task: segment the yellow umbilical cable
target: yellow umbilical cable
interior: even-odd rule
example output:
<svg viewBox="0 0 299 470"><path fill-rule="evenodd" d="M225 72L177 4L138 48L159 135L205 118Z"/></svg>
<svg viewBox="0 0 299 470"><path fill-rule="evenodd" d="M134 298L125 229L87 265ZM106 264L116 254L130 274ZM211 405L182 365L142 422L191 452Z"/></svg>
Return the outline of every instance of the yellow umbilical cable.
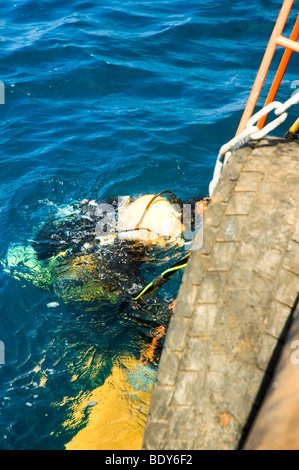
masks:
<svg viewBox="0 0 299 470"><path fill-rule="evenodd" d="M295 122L290 128L288 132L286 133L285 138L291 140L296 140L299 134L299 117Z"/></svg>

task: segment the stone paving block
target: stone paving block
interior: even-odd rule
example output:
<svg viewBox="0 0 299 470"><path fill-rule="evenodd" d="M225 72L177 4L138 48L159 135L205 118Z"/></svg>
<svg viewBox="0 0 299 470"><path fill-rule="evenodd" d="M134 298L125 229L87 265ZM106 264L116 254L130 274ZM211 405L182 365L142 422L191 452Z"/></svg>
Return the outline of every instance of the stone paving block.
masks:
<svg viewBox="0 0 299 470"><path fill-rule="evenodd" d="M248 191L255 192L261 181L264 175L260 172L243 172L245 173L241 173L237 183L235 187L235 191Z"/></svg>
<svg viewBox="0 0 299 470"><path fill-rule="evenodd" d="M238 248L238 243L229 241L223 241L219 242L216 242L214 248L213 252L210 258L208 265L208 271L226 271L230 269L233 263L234 257Z"/></svg>
<svg viewBox="0 0 299 470"><path fill-rule="evenodd" d="M157 416L166 416L168 411L169 406L174 393L174 387L164 386L159 385L157 382L155 385L155 395L154 393L150 405L150 411L152 415Z"/></svg>
<svg viewBox="0 0 299 470"><path fill-rule="evenodd" d="M286 195L292 198L298 202L299 200L299 180L298 176L294 176L296 175L293 176L288 178L285 184L285 189ZM297 161L296 164L298 165Z"/></svg>
<svg viewBox="0 0 299 470"><path fill-rule="evenodd" d="M250 156L247 160L243 168L243 171L248 172L252 171L265 172L270 164L272 160L271 156L267 157L264 156L262 159L259 157Z"/></svg>
<svg viewBox="0 0 299 470"><path fill-rule="evenodd" d="M240 243L238 256L239 256L238 262L241 262L243 270L253 270L255 266L257 261L256 260L257 255L258 255L264 252L263 251L255 240L254 241L250 240L248 241L244 240L244 236L243 239Z"/></svg>
<svg viewBox="0 0 299 470"><path fill-rule="evenodd" d="M298 162L299 160L299 152L292 152L291 156L292 160L294 160Z"/></svg>
<svg viewBox="0 0 299 470"><path fill-rule="evenodd" d="M205 270L206 260L202 255L201 251L193 251L188 262L188 265L185 272L186 274L186 282L184 282L183 287L184 298L190 302L193 298L186 297L189 291L191 292L190 285L193 284L198 285L200 284ZM193 297L193 292L189 294Z"/></svg>
<svg viewBox="0 0 299 470"><path fill-rule="evenodd" d="M268 367L269 363L269 361L272 355L277 344L277 339L272 336L267 334L263 334L261 337L260 349L258 355L257 360L257 364L260 369L264 371L266 371Z"/></svg>
<svg viewBox="0 0 299 470"><path fill-rule="evenodd" d="M266 206L261 209L269 213L269 210L274 217L275 211L278 204L279 198L279 192L280 190L278 186L270 182L263 181L263 184L260 190L256 193L253 207L259 209L261 205Z"/></svg>
<svg viewBox="0 0 299 470"><path fill-rule="evenodd" d="M192 448L190 446L190 442L192 443L192 441L177 440L173 439L166 439L164 444L163 445L162 450L169 450L173 451L178 450L192 450Z"/></svg>
<svg viewBox="0 0 299 470"><path fill-rule="evenodd" d="M254 197L255 199L255 194L252 192L234 192L227 206L227 208L225 214L228 215L248 215L248 214L253 203Z"/></svg>
<svg viewBox="0 0 299 470"><path fill-rule="evenodd" d="M197 301L200 303L217 303L221 295L222 291L222 287L225 281L225 277L224 273L216 272L210 272L206 274L206 275L198 290L199 290Z"/></svg>
<svg viewBox="0 0 299 470"><path fill-rule="evenodd" d="M192 310L187 306L194 304L195 301L198 294L196 287L193 284L186 282L187 278L186 279L180 288L178 298L176 303L175 310L179 312L176 316L177 318L184 317L188 318L193 315L192 314Z"/></svg>
<svg viewBox="0 0 299 470"><path fill-rule="evenodd" d="M180 366L182 370L187 371L198 371L200 367L200 363L205 360L206 343L205 340L197 337L192 337L188 339L183 355L182 353L181 365Z"/></svg>
<svg viewBox="0 0 299 470"><path fill-rule="evenodd" d="M270 139L264 140L264 139L256 143L255 148L252 150L251 155L253 157L259 157L263 158L266 156L270 156L276 158L276 156L278 152L278 146L277 141L276 139L271 142Z"/></svg>
<svg viewBox="0 0 299 470"><path fill-rule="evenodd" d="M249 392L244 405L244 409L246 407L247 416L248 416L253 406L260 406L262 398L260 394L261 386L266 376L271 381L271 376L265 373L265 371L256 367L253 374L250 378L250 381L248 389Z"/></svg>
<svg viewBox="0 0 299 470"><path fill-rule="evenodd" d="M262 150L258 144L255 149L253 149L251 153L251 157L264 157L264 155L263 148Z"/></svg>
<svg viewBox="0 0 299 470"><path fill-rule="evenodd" d="M254 273L252 268L248 268L247 266L246 260L240 259L236 259L229 274L229 284L231 288L236 288L245 289L252 285L252 280Z"/></svg>
<svg viewBox="0 0 299 470"><path fill-rule="evenodd" d="M144 447L149 450L153 450L160 449L163 442L164 437L168 427L168 422L165 420L164 422L160 421L151 421L151 417L149 413L148 420L148 424L146 432L146 443L144 443Z"/></svg>
<svg viewBox="0 0 299 470"><path fill-rule="evenodd" d="M218 227L220 224L224 213L226 209L227 205L226 203L217 203L213 201L209 204L209 205L207 210L205 214L205 223L210 225L214 227Z"/></svg>
<svg viewBox="0 0 299 470"><path fill-rule="evenodd" d="M295 226L292 233L291 239L297 242L298 244L299 242L299 216L296 221Z"/></svg>
<svg viewBox="0 0 299 470"><path fill-rule="evenodd" d="M253 150L253 146L252 148L251 143L249 143L249 145L243 147L233 152L229 160L230 163L245 163L248 157L252 152Z"/></svg>
<svg viewBox="0 0 299 470"><path fill-rule="evenodd" d="M168 329L167 336L165 342L165 346L172 351L181 351L184 349L188 331L189 329L190 320L186 319L181 319L173 317L170 322Z"/></svg>
<svg viewBox="0 0 299 470"><path fill-rule="evenodd" d="M180 358L178 354L168 348L168 347L164 346L160 359L159 366L165 373L158 375L158 381L159 385L166 386L174 386L176 382L176 376L178 371Z"/></svg>
<svg viewBox="0 0 299 470"><path fill-rule="evenodd" d="M256 250L264 251L270 249L284 250L286 248L292 227L286 224L280 223L274 219L271 214L264 213L263 209L260 206L260 215L263 221L261 224L257 219L249 220L246 226L246 231L244 231L243 241L252 243L256 248Z"/></svg>
<svg viewBox="0 0 299 470"><path fill-rule="evenodd" d="M289 176L293 177L296 173L297 167L297 161L292 159L289 155L280 155L278 159L273 159L270 168L269 168L265 177L265 182L273 182L274 184L282 180L282 175L285 181Z"/></svg>
<svg viewBox="0 0 299 470"><path fill-rule="evenodd" d="M233 180L228 180L224 177L222 177L218 182L214 190L213 195L213 200L219 200L222 202L228 202L230 199L233 190L235 186L235 181Z"/></svg>
<svg viewBox="0 0 299 470"><path fill-rule="evenodd" d="M295 275L295 274L283 269L283 275L277 280L275 285L273 294L275 299L288 306L292 308L299 291L299 276Z"/></svg>
<svg viewBox="0 0 299 470"><path fill-rule="evenodd" d="M243 167L243 162L236 162L235 158L234 161L229 161L224 167L222 174L223 179L225 179L231 181L237 181L239 178L240 173Z"/></svg>
<svg viewBox="0 0 299 470"><path fill-rule="evenodd" d="M241 242L236 262L232 268L231 275L234 279L234 283L238 286L236 276L239 276L240 286L242 283L241 276L244 272L244 276L250 276L248 271L255 270L256 272L269 277L275 276L276 269L280 266L279 264L283 258L283 245L280 249L278 242L274 244L279 248L268 248L268 239L267 234L256 231L243 237L243 241ZM240 267L243 270L236 274L236 270ZM258 242L259 234L261 235L260 243Z"/></svg>
<svg viewBox="0 0 299 470"><path fill-rule="evenodd" d="M226 378L225 388L228 392L223 396L221 404L223 409L226 409L229 414L238 418L239 421L245 421L249 411L250 411L250 404L246 402L246 395L243 394L244 389L250 387L252 383L252 365L249 363L241 363L238 361L234 361L229 366L229 370L230 374Z"/></svg>
<svg viewBox="0 0 299 470"><path fill-rule="evenodd" d="M222 418L223 414L227 414L225 410L219 410L217 413L215 409L214 413L210 413L204 416L204 427L207 429L213 428L209 433L204 433L202 441L198 440L198 445L202 445L197 449L214 450L231 450L240 432L240 426L238 420L232 416L227 424L224 424Z"/></svg>
<svg viewBox="0 0 299 470"><path fill-rule="evenodd" d="M278 223L287 224L294 226L295 223L297 219L298 208L298 204L292 196L284 198L281 198L277 205L276 209L275 218L280 222ZM298 182L298 187L299 185L299 180Z"/></svg>
<svg viewBox="0 0 299 470"><path fill-rule="evenodd" d="M244 226L247 220L247 217L243 215L225 215L222 222L221 226L218 230L216 240L219 241L237 241L241 239L242 234Z"/></svg>
<svg viewBox="0 0 299 470"><path fill-rule="evenodd" d="M273 222L275 222L275 225L282 225L280 221L276 219L277 212L277 208L278 202L273 199L273 205L270 201L270 203L265 203L260 199L258 194L251 209L250 215L252 215L248 221L247 231L251 231L251 228L257 229L259 226L260 230L266 229L271 230L275 229Z"/></svg>
<svg viewBox="0 0 299 470"><path fill-rule="evenodd" d="M299 157L298 149L298 145L297 142L287 140L283 140L282 142L278 144L277 148L277 152L279 155L284 154L286 154L289 158L290 156L295 157L295 156Z"/></svg>
<svg viewBox="0 0 299 470"><path fill-rule="evenodd" d="M269 307L272 298L273 290L273 282L275 277L266 276L256 271L254 271L250 287L251 303L256 305L260 309L266 312Z"/></svg>
<svg viewBox="0 0 299 470"><path fill-rule="evenodd" d="M183 437L188 443L196 438L198 431L199 418L197 410L191 407L187 406L173 406L170 411L169 417L169 421L168 438L172 440L179 440ZM180 424L180 428L175 424L179 422Z"/></svg>
<svg viewBox="0 0 299 470"><path fill-rule="evenodd" d="M284 254L282 250L275 249L271 249L266 251L262 253L259 259L255 265L254 268L258 273L264 274L271 277L275 276L276 272L280 265L282 261L283 257Z"/></svg>
<svg viewBox="0 0 299 470"><path fill-rule="evenodd" d="M250 349L255 342L258 334L263 323L263 315L261 315L261 308L259 296L250 289L230 289L226 292L218 318L218 324L219 326L223 324L223 332L219 340L227 349L232 351L232 353L241 352L245 350L247 355ZM227 321L230 322L231 328L228 330L224 328Z"/></svg>
<svg viewBox="0 0 299 470"><path fill-rule="evenodd" d="M287 320L290 314L290 308L286 306L275 300L272 300L271 304L270 304L268 316L266 326L266 332L271 335L277 339L279 339L282 333Z"/></svg>
<svg viewBox="0 0 299 470"><path fill-rule="evenodd" d="M216 237L217 229L207 224L205 224L203 230L203 244L200 253L204 255L209 255L211 251L215 238ZM203 260L203 258L201 262L205 262Z"/></svg>
<svg viewBox="0 0 299 470"><path fill-rule="evenodd" d="M194 312L192 320L192 324L189 335L192 336L206 336L210 335L213 330L214 324L217 318L218 311L218 307L214 304L196 304L194 310Z"/></svg>
<svg viewBox="0 0 299 470"><path fill-rule="evenodd" d="M177 382L173 398L173 403L177 405L191 405L197 402L197 400L200 400L200 393L203 381L204 381L204 375L203 371L197 371L193 372L189 371L180 371L177 377Z"/></svg>
<svg viewBox="0 0 299 470"><path fill-rule="evenodd" d="M222 402L225 396L225 392L224 394L226 384L225 383L225 379L221 370L218 368L219 369L208 370L207 374L206 375L205 385L211 390L210 397L211 401L214 403L218 403L222 405Z"/></svg>
<svg viewBox="0 0 299 470"><path fill-rule="evenodd" d="M229 354L231 359L242 361L252 365L255 364L256 356L255 342L260 332L260 326L254 322L254 318L252 321L243 322L236 316L232 323L232 330L228 332L225 328L225 321L219 321L219 327L222 327L223 333L218 337L217 342L220 343L223 350L223 356ZM256 313L260 315L262 310L257 310ZM227 365L222 359L223 367ZM242 315L245 311L240 311L239 314ZM213 344L216 344L215 339Z"/></svg>
<svg viewBox="0 0 299 470"><path fill-rule="evenodd" d="M294 241L290 241L283 261L283 267L289 271L290 271L299 276L299 245L298 243Z"/></svg>

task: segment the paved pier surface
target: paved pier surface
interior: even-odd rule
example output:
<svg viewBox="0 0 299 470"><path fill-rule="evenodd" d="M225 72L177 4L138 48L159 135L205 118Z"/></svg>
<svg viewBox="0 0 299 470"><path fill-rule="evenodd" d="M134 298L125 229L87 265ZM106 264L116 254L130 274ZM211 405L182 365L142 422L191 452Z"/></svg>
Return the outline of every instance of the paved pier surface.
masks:
<svg viewBox="0 0 299 470"><path fill-rule="evenodd" d="M151 400L144 436L143 449L173 449L177 450L196 449L238 449L243 444L268 386L292 317L299 287L299 143L281 139L269 138L234 152L225 167L204 217L204 239L202 249L192 254L184 275L175 310L170 323Z"/></svg>

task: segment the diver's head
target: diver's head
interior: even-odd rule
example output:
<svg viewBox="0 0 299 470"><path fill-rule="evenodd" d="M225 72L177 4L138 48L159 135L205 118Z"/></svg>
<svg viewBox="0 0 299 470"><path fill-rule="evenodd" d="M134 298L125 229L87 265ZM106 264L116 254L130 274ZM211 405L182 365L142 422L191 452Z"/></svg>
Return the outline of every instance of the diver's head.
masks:
<svg viewBox="0 0 299 470"><path fill-rule="evenodd" d="M184 230L184 226L181 222L181 216L180 207L174 207L167 199L157 195L150 194L142 196L122 207L119 213L119 225L120 229L118 235L121 240L128 240L139 241L148 244L161 244L165 245L168 241L177 243L181 243L181 236Z"/></svg>

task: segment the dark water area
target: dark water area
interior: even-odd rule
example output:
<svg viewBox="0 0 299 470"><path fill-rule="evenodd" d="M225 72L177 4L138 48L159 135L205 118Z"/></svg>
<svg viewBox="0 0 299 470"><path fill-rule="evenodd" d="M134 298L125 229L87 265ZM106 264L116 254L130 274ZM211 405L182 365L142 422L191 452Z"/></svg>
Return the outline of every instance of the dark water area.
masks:
<svg viewBox="0 0 299 470"><path fill-rule="evenodd" d="M29 277L19 276L7 269L10 261L30 256L31 243L41 225L51 217L68 218L75 205L85 198L104 202L122 196L136 197L171 189L183 201L207 194L219 148L234 136L248 96L282 2L277 0L230 1L226 0L100 1L15 0L11 2L0 1L0 79L5 83L5 105L0 105L0 262L0 338L5 348L5 364L0 366L0 449L66 449L72 441L75 448L140 448L150 393L154 381L164 337L159 339L153 360L145 365L140 363L140 352L151 344L157 329L168 324L171 313L168 307L177 294L181 277L180 272L157 292L145 308L136 308L126 298L111 302L106 299L95 305L89 302L63 302L52 288L42 290L34 283L40 266L35 266ZM140 282L143 286L164 269L164 261L171 264L178 254L166 250L141 266ZM298 87L298 54L294 53L277 98L284 102ZM274 134L281 137L298 116L298 106L291 109L287 120ZM269 86L282 53L279 49L265 84ZM118 405L122 417L118 435L114 433L112 423L116 423L115 409ZM284 33L289 35L297 15L293 13ZM134 436L129 443L126 432ZM263 90L260 105L267 94Z"/></svg>

